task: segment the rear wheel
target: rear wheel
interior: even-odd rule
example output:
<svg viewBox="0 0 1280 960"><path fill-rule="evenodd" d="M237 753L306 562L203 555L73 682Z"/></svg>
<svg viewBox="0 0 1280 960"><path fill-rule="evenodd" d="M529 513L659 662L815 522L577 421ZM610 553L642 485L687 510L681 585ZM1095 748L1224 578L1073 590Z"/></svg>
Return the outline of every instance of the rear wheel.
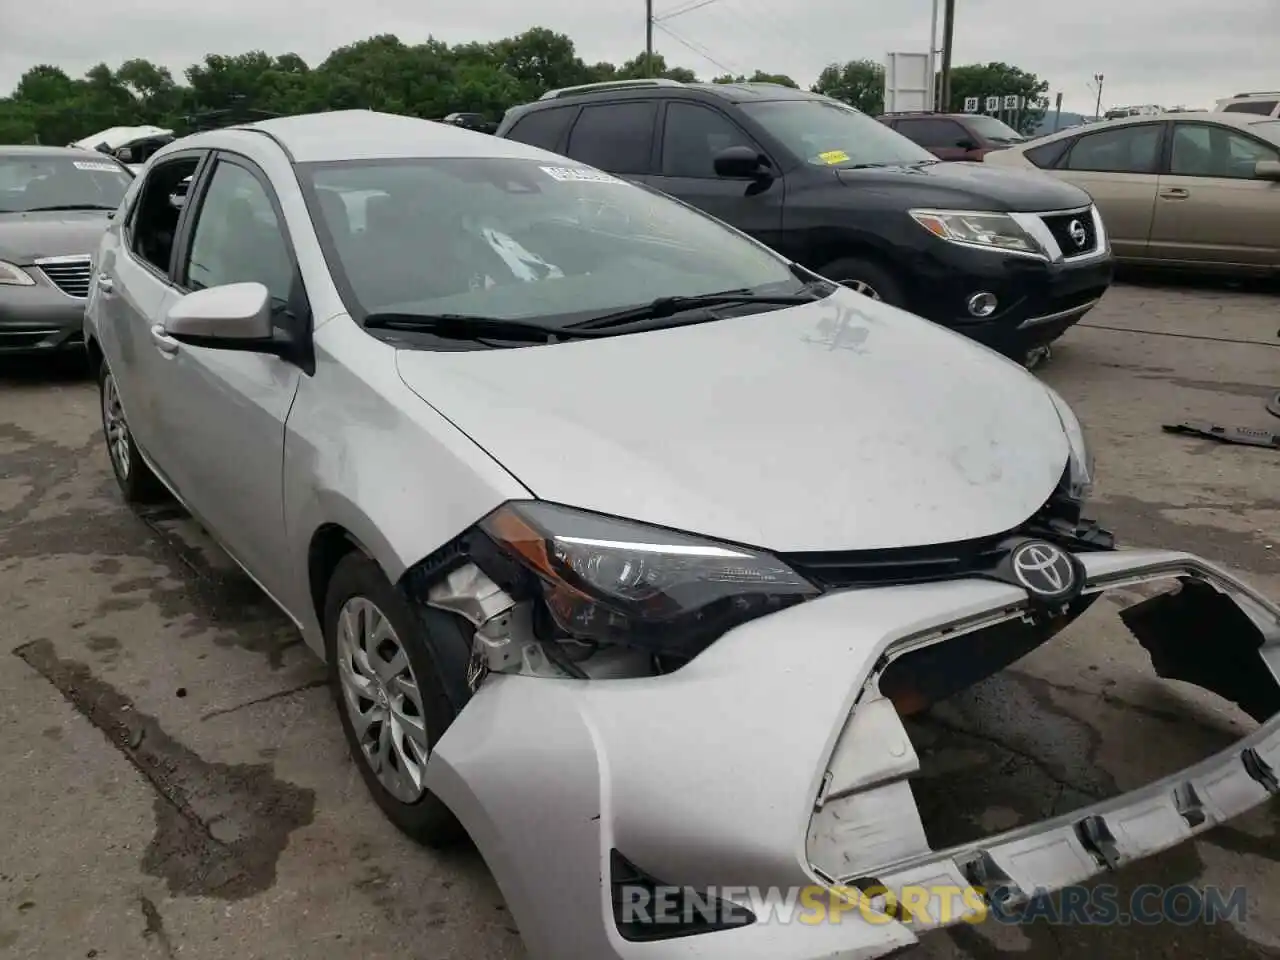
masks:
<svg viewBox="0 0 1280 960"><path fill-rule="evenodd" d="M465 832L447 807L425 787L426 764L433 748L456 715L431 648L436 644L454 654L470 646L463 624L449 615L421 618L372 560L355 551L340 560L327 589L324 611L324 632L331 684L349 750L375 802L399 829L417 842L437 846L457 841Z"/></svg>
<svg viewBox="0 0 1280 960"><path fill-rule="evenodd" d="M832 262L819 271L822 275L869 298L900 307L905 304L905 296L897 279L889 269L872 260L854 257L849 257Z"/></svg>
<svg viewBox="0 0 1280 960"><path fill-rule="evenodd" d="M98 370L103 430L112 469L126 503L139 505L156 503L166 498L168 492L140 455L126 419L115 378L104 360Z"/></svg>

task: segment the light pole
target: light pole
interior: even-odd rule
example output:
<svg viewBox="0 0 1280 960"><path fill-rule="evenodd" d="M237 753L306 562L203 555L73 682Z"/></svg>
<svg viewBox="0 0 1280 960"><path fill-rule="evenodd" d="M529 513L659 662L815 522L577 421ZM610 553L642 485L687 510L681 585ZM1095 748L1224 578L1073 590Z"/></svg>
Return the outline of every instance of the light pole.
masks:
<svg viewBox="0 0 1280 960"><path fill-rule="evenodd" d="M945 0L944 15L943 37L939 107L941 111L946 112L950 110L951 97L951 70L956 0Z"/></svg>
<svg viewBox="0 0 1280 960"><path fill-rule="evenodd" d="M646 77L652 77L653 51L653 27L654 23L653 6L653 0L646 0L646 16L645 20L646 32L646 48L645 71Z"/></svg>
<svg viewBox="0 0 1280 960"><path fill-rule="evenodd" d="M936 57L937 53L937 39L939 12L939 0L932 0L932 8L931 25L928 52L930 110L938 111L938 83Z"/></svg>
<svg viewBox="0 0 1280 960"><path fill-rule="evenodd" d="M1104 75L1100 73L1094 75L1093 80L1096 87L1095 119L1101 118L1100 108L1104 79Z"/></svg>

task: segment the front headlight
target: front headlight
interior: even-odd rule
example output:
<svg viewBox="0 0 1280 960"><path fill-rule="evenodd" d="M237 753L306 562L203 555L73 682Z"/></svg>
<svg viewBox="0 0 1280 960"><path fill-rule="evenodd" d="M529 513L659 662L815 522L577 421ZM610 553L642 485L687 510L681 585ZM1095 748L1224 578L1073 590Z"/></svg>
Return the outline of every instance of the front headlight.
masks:
<svg viewBox="0 0 1280 960"><path fill-rule="evenodd" d="M16 265L0 260L0 285L12 285L25 286L34 285L35 281L26 271Z"/></svg>
<svg viewBox="0 0 1280 960"><path fill-rule="evenodd" d="M910 216L933 235L943 240L964 245L1028 254L1042 257L1046 255L1041 245L1008 214L971 211L916 210L909 210Z"/></svg>
<svg viewBox="0 0 1280 960"><path fill-rule="evenodd" d="M1082 425L1067 402L1054 390L1046 385L1044 388L1055 406L1070 446L1070 455L1068 467L1067 492L1072 499L1081 502L1086 501L1092 492L1094 473L1094 461Z"/></svg>
<svg viewBox="0 0 1280 960"><path fill-rule="evenodd" d="M675 657L690 658L732 627L817 595L818 589L776 558L759 551L541 502L525 501L505 504L478 525L505 558L523 572L524 586L539 591L555 627L570 637L589 642L619 644ZM509 582L502 585L520 594L526 591Z"/></svg>

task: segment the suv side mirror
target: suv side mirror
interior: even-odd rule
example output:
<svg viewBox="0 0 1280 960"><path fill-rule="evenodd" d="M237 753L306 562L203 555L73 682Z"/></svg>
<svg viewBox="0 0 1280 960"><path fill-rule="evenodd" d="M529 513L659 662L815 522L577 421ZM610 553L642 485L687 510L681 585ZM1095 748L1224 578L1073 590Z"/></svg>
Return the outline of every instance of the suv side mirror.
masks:
<svg viewBox="0 0 1280 960"><path fill-rule="evenodd" d="M718 176L729 178L746 178L761 179L771 177L768 160L752 148L744 145L736 145L724 149L714 156L714 170Z"/></svg>
<svg viewBox="0 0 1280 960"><path fill-rule="evenodd" d="M969 137L963 137L956 142L956 147L967 151L975 150L979 148L979 144L973 139Z"/></svg>
<svg viewBox="0 0 1280 960"><path fill-rule="evenodd" d="M1280 161L1274 160L1263 160L1255 163L1254 174L1259 179L1274 181L1280 181Z"/></svg>
<svg viewBox="0 0 1280 960"><path fill-rule="evenodd" d="M179 299L170 310L163 324L164 333L181 343L209 348L280 355L286 345L273 337L270 294L264 284L253 282L241 282L195 290Z"/></svg>

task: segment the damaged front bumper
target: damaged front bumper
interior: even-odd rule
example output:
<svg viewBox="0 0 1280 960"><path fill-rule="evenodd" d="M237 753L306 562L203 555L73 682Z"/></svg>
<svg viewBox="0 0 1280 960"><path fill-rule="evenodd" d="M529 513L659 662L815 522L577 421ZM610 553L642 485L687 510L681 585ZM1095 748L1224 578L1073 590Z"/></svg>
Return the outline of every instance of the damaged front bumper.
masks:
<svg viewBox="0 0 1280 960"><path fill-rule="evenodd" d="M896 661L933 645L954 643L1028 615L1028 597L1012 584L973 579L838 592L736 628L676 673L651 678L587 681L492 674L437 744L427 767L427 786L456 812L489 865L533 958L724 958L728 960L851 960L883 956L915 943L921 931L967 917L952 904L922 904L888 918L847 911L839 923L756 917L721 928L695 925L637 933L618 919L614 883L642 873L660 883L706 891L872 888L912 889L1002 888L1006 901L1062 888L1173 846L1266 800L1280 788L1280 608L1220 570L1188 554L1128 551L1081 555L1089 594L1176 581L1182 590L1138 605L1125 619L1162 675L1198 683L1270 721L1227 751L1173 776L1075 813L938 852L929 847L908 780L920 765L900 717L879 683ZM1238 666L1217 670L1195 650L1211 643ZM1213 636L1198 633L1196 610L1212 612Z"/></svg>

